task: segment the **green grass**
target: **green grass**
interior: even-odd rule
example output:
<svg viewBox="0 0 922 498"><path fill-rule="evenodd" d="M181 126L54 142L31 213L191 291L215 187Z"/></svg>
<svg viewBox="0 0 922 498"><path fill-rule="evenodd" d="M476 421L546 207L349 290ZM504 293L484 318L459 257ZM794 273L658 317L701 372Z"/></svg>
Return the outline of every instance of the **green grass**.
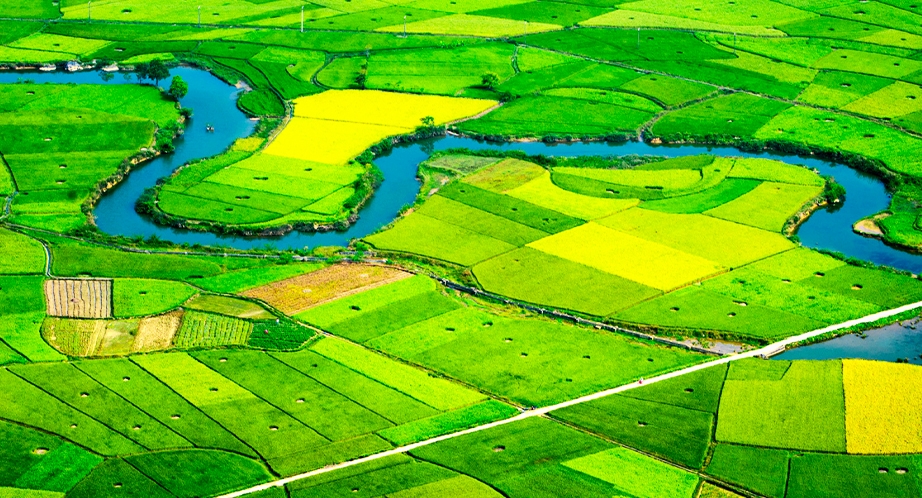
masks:
<svg viewBox="0 0 922 498"><path fill-rule="evenodd" d="M558 417L568 423L587 428L592 432L690 468L699 468L703 466L708 449L714 418L713 414L672 405L636 399L619 394L554 412L554 416Z"/></svg>
<svg viewBox="0 0 922 498"><path fill-rule="evenodd" d="M789 479L787 496L794 498L807 497L857 496L863 494L886 497L908 497L918 494L918 481L912 477L914 472L918 472L919 461L918 456L864 456L813 454L791 457L791 474ZM899 468L908 472L899 473ZM886 469L887 473L882 473L880 469Z"/></svg>
<svg viewBox="0 0 922 498"><path fill-rule="evenodd" d="M716 439L722 442L730 442L780 448L845 452L844 402L841 363L837 361L821 362L793 362L781 380L773 381L748 380L744 381L728 379L725 383L721 399ZM730 369L731 375L736 365L731 365Z"/></svg>
<svg viewBox="0 0 922 498"><path fill-rule="evenodd" d="M789 107L789 104L761 98L746 94L732 94L701 102L665 115L653 125L652 132L656 135L671 139L691 136L704 137L709 135L722 136L751 136L777 114Z"/></svg>
<svg viewBox="0 0 922 498"><path fill-rule="evenodd" d="M660 496L692 497L698 485L698 477L694 474L681 470L625 448L617 448L572 460L563 465L611 483L619 489L641 498L652 498Z"/></svg>
<svg viewBox="0 0 922 498"><path fill-rule="evenodd" d="M154 498L166 498L174 496L128 463L121 459L111 459L101 464L73 489L67 495L79 498L91 498L99 496L126 497L142 496ZM120 487L115 487L115 484L120 484Z"/></svg>
<svg viewBox="0 0 922 498"><path fill-rule="evenodd" d="M245 445L232 434L164 384L156 377L133 362L126 359L84 360L73 364L80 370L107 388L147 413L155 419L199 447L217 448L250 456L256 456L253 450Z"/></svg>
<svg viewBox="0 0 922 498"><path fill-rule="evenodd" d="M710 461L706 469L706 473L772 498L784 498L786 485L788 480L789 452L782 450L776 450L750 446L741 446L721 443L716 445Z"/></svg>
<svg viewBox="0 0 922 498"><path fill-rule="evenodd" d="M0 243L7 255L0 264L0 273L7 274L15 274L42 273L45 266L45 255L41 243L24 235L5 229L0 229Z"/></svg>
<svg viewBox="0 0 922 498"><path fill-rule="evenodd" d="M30 468L40 463L48 453L41 455L36 452L36 448L42 448L50 452L66 444L64 441L54 436L34 429L4 421L0 423L0 437L5 441L6 449L0 457L0 486L12 486L20 476L27 472Z"/></svg>
<svg viewBox="0 0 922 498"><path fill-rule="evenodd" d="M520 247L524 245L547 235L547 233L512 221L502 217L469 206L442 196L433 196L418 210L419 214L489 237Z"/></svg>
<svg viewBox="0 0 922 498"><path fill-rule="evenodd" d="M545 96L520 98L478 119L464 122L458 125L460 130L484 135L525 137L568 136L602 136L623 134L634 131L654 116L652 112L623 106L579 99ZM535 120L534 116L541 116L541 120Z"/></svg>
<svg viewBox="0 0 922 498"><path fill-rule="evenodd" d="M104 456L140 452L143 448L106 426L58 400L36 387L6 370L0 370L0 377L3 381L5 388L0 395L0 414L5 420L15 422L66 437L71 441ZM42 417L36 418L35 413L43 413Z"/></svg>
<svg viewBox="0 0 922 498"><path fill-rule="evenodd" d="M508 318L470 308L462 308L397 330L369 342L370 346L423 365L486 390L528 405L546 405L618 385L639 377L667 371L699 361L698 355L675 349L657 347L615 335L538 319Z"/></svg>
<svg viewBox="0 0 922 498"><path fill-rule="evenodd" d="M306 479L291 485L291 493L293 497L300 498L308 496L322 498L344 496L348 496L355 490L365 496L398 496L399 491L453 478L457 474L448 469L425 462L419 462L399 454L379 462L373 462L348 469L333 472L328 476L322 476L318 479Z"/></svg>
<svg viewBox="0 0 922 498"><path fill-rule="evenodd" d="M356 371L405 393L439 410L447 410L462 407L483 400L486 396L442 379L434 379L423 372L385 358L341 340L333 339L325 339L312 345L311 350L346 366Z"/></svg>
<svg viewBox="0 0 922 498"><path fill-rule="evenodd" d="M510 417L518 413L517 409L494 400L487 400L485 402L405 424L380 431L379 434L396 446L400 446L427 439L470 427L477 426L497 420Z"/></svg>
<svg viewBox="0 0 922 498"><path fill-rule="evenodd" d="M215 314L192 311L188 311L183 316L182 324L173 339L173 344L179 348L195 348L246 344L254 330L253 323L244 320Z"/></svg>
<svg viewBox="0 0 922 498"><path fill-rule="evenodd" d="M917 279L884 271L861 268L856 266L846 265L833 269L818 276L806 279L803 283L813 287L841 294L886 308L893 308L922 299L922 284Z"/></svg>
<svg viewBox="0 0 922 498"><path fill-rule="evenodd" d="M677 31L645 30L639 40L636 30L617 30L585 28L559 32L552 32L528 36L528 44L581 55L597 59L613 61L676 60L712 59L731 58L731 54L707 44L695 37L692 33Z"/></svg>
<svg viewBox="0 0 922 498"><path fill-rule="evenodd" d="M45 311L45 305L42 287L43 277L39 276L0 276L0 306L4 311L4 315L13 314Z"/></svg>
<svg viewBox="0 0 922 498"><path fill-rule="evenodd" d="M749 179L770 182L810 186L824 186L825 180L812 171L804 167L787 164L777 161L749 158L738 158L734 160L733 168L727 176L731 178Z"/></svg>
<svg viewBox="0 0 922 498"><path fill-rule="evenodd" d="M465 266L469 266L481 261L514 249L515 246L494 238L476 233L470 230L429 217L421 213L414 213L401 219L390 229L365 238L368 243L379 249L417 254Z"/></svg>
<svg viewBox="0 0 922 498"><path fill-rule="evenodd" d="M732 201L756 188L761 183L753 180L735 179L726 179L715 187L690 195L647 201L643 203L642 208L668 213L679 214L692 214L701 213Z"/></svg>
<svg viewBox="0 0 922 498"><path fill-rule="evenodd" d="M704 282L702 287L708 291L718 293L739 302L764 306L831 324L843 322L882 311L882 307L860 300L856 292L852 290L852 295L844 295L809 285L818 277L807 277L805 281L792 282L775 276L765 274L747 267Z"/></svg>
<svg viewBox="0 0 922 498"><path fill-rule="evenodd" d="M165 280L135 279L114 279L112 288L113 310L114 315L118 317L145 316L157 314L164 312L179 306L196 294L196 290L183 283Z"/></svg>
<svg viewBox="0 0 922 498"><path fill-rule="evenodd" d="M759 340L769 340L821 328L826 325L822 322L754 304L743 307L730 298L695 287L689 287L639 304L613 315L613 318L631 323L644 324L653 326L707 331L728 332Z"/></svg>
<svg viewBox="0 0 922 498"><path fill-rule="evenodd" d="M340 441L393 426L390 422L360 404L338 393L336 385L327 386L297 371L267 354L253 351L207 351L193 354L195 358L267 401L282 408L288 413L332 441Z"/></svg>
<svg viewBox="0 0 922 498"><path fill-rule="evenodd" d="M4 315L4 320L0 321L0 337L7 344L30 361L56 361L64 359L62 355L46 343L40 335L40 330L45 316L44 311L38 311L28 313Z"/></svg>
<svg viewBox="0 0 922 498"><path fill-rule="evenodd" d="M533 418L522 421L452 439L414 450L413 455L471 476L492 486L508 496L524 495L541 497L559 496L561 486L565 486L569 493L579 496L612 496L618 493L612 485L600 480L583 478L581 473L562 465L564 462L610 449L611 444L544 419Z"/></svg>
<svg viewBox="0 0 922 498"><path fill-rule="evenodd" d="M652 98L669 106L675 106L703 98L715 92L715 87L706 84L658 75L638 77L619 86L621 90L642 94Z"/></svg>
<svg viewBox="0 0 922 498"><path fill-rule="evenodd" d="M409 92L453 95L463 89L481 85L481 74L494 73L503 81L514 74L511 62L514 48L506 44L492 43L459 47L451 49L423 49L372 53L367 60L367 78L364 85L369 88ZM355 70L355 63L346 65L348 75ZM344 83L349 83L348 76Z"/></svg>
<svg viewBox="0 0 922 498"><path fill-rule="evenodd" d="M435 281L424 276L415 276L404 279L363 292L349 295L310 309L297 315L298 319L315 325L323 329L329 329L339 323L344 322L384 307L425 293L429 293L437 289Z"/></svg>
<svg viewBox="0 0 922 498"><path fill-rule="evenodd" d="M285 109L283 104L275 93L266 89L258 89L245 93L238 99L237 104L241 109L250 114L256 116L280 116L284 115Z"/></svg>
<svg viewBox="0 0 922 498"><path fill-rule="evenodd" d="M793 250L784 252L769 258L756 262L749 266L750 269L782 279L798 281L813 277L818 273L824 274L833 269L845 266L844 262L829 256L804 248L797 248Z"/></svg>
<svg viewBox="0 0 922 498"><path fill-rule="evenodd" d="M352 318L329 327L331 332L357 342L367 342L400 328L405 327L454 310L462 306L456 301L444 296L437 291L415 295L403 300L389 304L367 312L356 312Z"/></svg>
<svg viewBox="0 0 922 498"><path fill-rule="evenodd" d="M681 376L681 378L672 379L645 386L641 389L634 389L624 392L623 396L710 413L716 414L724 380L727 372L727 366L716 366Z"/></svg>
<svg viewBox="0 0 922 498"><path fill-rule="evenodd" d="M305 350L295 353L272 353L272 356L302 373L325 385L335 385L341 394L353 400L360 401L367 408L380 415L394 424L398 425L439 414L438 410L361 373L309 350Z"/></svg>
<svg viewBox="0 0 922 498"><path fill-rule="evenodd" d="M238 318L263 319L275 319L274 315L258 304L246 300L223 296L204 294L200 294L193 299L185 303L185 308L225 315Z"/></svg>
<svg viewBox="0 0 922 498"><path fill-rule="evenodd" d="M136 356L133 360L164 383L255 450L272 465L272 460L291 456L326 443L326 439L300 422L187 355L176 353Z"/></svg>
<svg viewBox="0 0 922 498"><path fill-rule="evenodd" d="M209 450L186 450L182 451L159 452L133 456L126 458L127 462L177 497L193 498L200 496L209 496L224 492L246 488L271 479L272 475L259 462L231 453Z"/></svg>
<svg viewBox="0 0 922 498"><path fill-rule="evenodd" d="M360 88L357 79L366 67L367 61L364 57L340 57L335 59L321 70L316 76L318 81L322 84L333 88L340 89Z"/></svg>
<svg viewBox="0 0 922 498"><path fill-rule="evenodd" d="M20 488L45 490L63 492L68 491L87 475L98 464L102 462L102 458L72 444L64 443L42 457L40 461L31 467L15 481L14 485Z"/></svg>
<svg viewBox="0 0 922 498"><path fill-rule="evenodd" d="M101 386L88 376L69 364L56 363L13 367L13 372L39 387L50 394L98 420L127 438L146 448L153 450L171 448L192 447L191 443L122 398Z"/></svg>
<svg viewBox="0 0 922 498"><path fill-rule="evenodd" d="M660 295L660 291L636 282L530 248L525 247L483 262L473 268L474 275L485 290L523 301L600 316L608 315L644 300Z"/></svg>
<svg viewBox="0 0 922 498"><path fill-rule="evenodd" d="M490 213L498 215L527 226L550 233L557 233L583 224L580 220L553 210L530 203L510 196L500 195L471 185L455 182L440 189L440 194L444 196Z"/></svg>
<svg viewBox="0 0 922 498"><path fill-rule="evenodd" d="M800 211L811 200L819 196L822 192L822 187L795 185L771 182L764 182L754 189L727 203L704 212L710 216L751 226L773 232L781 232L787 221Z"/></svg>

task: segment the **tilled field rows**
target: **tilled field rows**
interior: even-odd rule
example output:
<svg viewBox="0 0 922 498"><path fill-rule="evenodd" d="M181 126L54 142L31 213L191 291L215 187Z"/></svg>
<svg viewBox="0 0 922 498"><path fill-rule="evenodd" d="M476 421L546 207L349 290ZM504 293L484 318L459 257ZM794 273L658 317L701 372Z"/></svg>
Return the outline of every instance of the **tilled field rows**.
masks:
<svg viewBox="0 0 922 498"><path fill-rule="evenodd" d="M62 317L85 318L107 318L112 316L112 281L105 279L55 279L46 281L44 287L48 315Z"/></svg>

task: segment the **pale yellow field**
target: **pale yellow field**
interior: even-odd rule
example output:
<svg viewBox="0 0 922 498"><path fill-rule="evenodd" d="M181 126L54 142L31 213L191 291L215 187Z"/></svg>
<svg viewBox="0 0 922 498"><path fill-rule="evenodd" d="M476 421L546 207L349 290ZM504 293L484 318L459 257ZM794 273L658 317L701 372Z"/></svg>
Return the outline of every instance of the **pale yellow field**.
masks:
<svg viewBox="0 0 922 498"><path fill-rule="evenodd" d="M922 367L907 364L862 360L847 360L843 361L843 375L846 411L846 444L848 453L865 454L922 453L922 399L919 395L922 390Z"/></svg>
<svg viewBox="0 0 922 498"><path fill-rule="evenodd" d="M169 348L172 343L173 338L181 323L182 319L183 311L179 310L157 316L141 319L137 335L131 348L131 352L146 352L162 350Z"/></svg>
<svg viewBox="0 0 922 498"><path fill-rule="evenodd" d="M413 129L421 124L422 117L433 116L437 125L478 114L494 106L497 102L490 100L409 94L369 90L331 90L318 94L294 99L296 117L341 121Z"/></svg>
<svg viewBox="0 0 922 498"><path fill-rule="evenodd" d="M54 279L45 281L44 290L47 306L47 314L53 316L83 318L106 318L112 316L111 303L111 295L112 281L101 279Z"/></svg>
<svg viewBox="0 0 922 498"><path fill-rule="evenodd" d="M634 199L606 199L582 195L562 189L552 182L550 173L545 171L542 175L525 184L506 192L506 194L546 208L551 209L570 216L586 220L599 219L635 206L641 201Z"/></svg>
<svg viewBox="0 0 922 498"><path fill-rule="evenodd" d="M720 272L725 269L715 262L613 230L592 222L528 244L532 248L638 282L660 290L667 291Z"/></svg>

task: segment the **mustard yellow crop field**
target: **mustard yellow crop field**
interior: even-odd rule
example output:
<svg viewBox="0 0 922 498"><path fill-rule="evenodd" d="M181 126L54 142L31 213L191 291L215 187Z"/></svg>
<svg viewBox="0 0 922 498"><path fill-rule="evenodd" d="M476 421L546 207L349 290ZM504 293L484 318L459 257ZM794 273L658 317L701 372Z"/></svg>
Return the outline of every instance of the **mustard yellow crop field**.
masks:
<svg viewBox="0 0 922 498"><path fill-rule="evenodd" d="M376 91L348 90L333 90L295 100L295 116L280 134L265 150L265 154L329 164L343 164L352 159L374 144L388 137L409 133L422 123L422 119L429 116L433 117L437 125L476 115L489 109L495 105L495 101L474 99L416 95Z"/></svg>
<svg viewBox="0 0 922 498"><path fill-rule="evenodd" d="M843 360L843 379L845 396L847 452L855 454L889 454L922 452L922 419L919 415L922 411L922 398L918 397L922 389L922 368L913 365L863 360Z"/></svg>
<svg viewBox="0 0 922 498"><path fill-rule="evenodd" d="M386 137L408 133L410 129L386 126L296 117L292 119L275 140L264 150L265 154L328 164L343 164L362 153L363 151Z"/></svg>
<svg viewBox="0 0 922 498"><path fill-rule="evenodd" d="M372 90L331 90L325 92L295 99L294 117L319 119L398 127L412 129L420 125L423 118L429 116L433 117L437 125L476 115L496 105L496 101L488 100L398 93Z"/></svg>
<svg viewBox="0 0 922 498"><path fill-rule="evenodd" d="M591 222L531 243L529 247L661 290L668 291L683 285L721 272L724 268L712 261L604 227Z"/></svg>

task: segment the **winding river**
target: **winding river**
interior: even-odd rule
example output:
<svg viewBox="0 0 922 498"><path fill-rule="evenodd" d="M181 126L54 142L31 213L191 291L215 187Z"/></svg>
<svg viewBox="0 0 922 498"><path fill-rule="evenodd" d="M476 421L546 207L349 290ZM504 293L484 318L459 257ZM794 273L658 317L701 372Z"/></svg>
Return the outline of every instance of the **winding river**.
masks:
<svg viewBox="0 0 922 498"><path fill-rule="evenodd" d="M434 151L458 147L499 150L520 150L530 154L562 156L647 154L674 157L707 153L720 156L762 157L815 168L822 174L834 176L846 189L848 199L841 207L816 211L797 231L804 246L837 251L849 256L922 274L922 256L898 250L877 240L856 235L851 228L855 221L888 208L889 196L881 181L848 167L810 157L780 155L768 152L750 153L727 147L677 146L657 146L636 142L620 144L596 143L546 144L538 142L516 143L488 143L466 138L444 137L400 145L374 161L384 174L384 181L360 214L359 220L346 230L312 233L292 232L282 237L250 238L218 235L159 226L135 212L134 204L143 191L185 163L221 153L236 139L250 135L256 124L235 107L240 89L227 84L206 71L193 68L182 67L171 70L173 75L179 75L189 83L189 94L181 100L184 107L190 107L195 111L183 137L176 141L176 151L172 154L158 157L132 171L123 182L102 196L93 213L101 230L114 235L156 237L177 243L220 245L243 249L271 246L284 249L324 246L346 245L350 240L368 235L394 219L402 207L413 202L420 187L416 174L418 165ZM135 83L129 73L110 74L107 82L98 72L63 73L15 72L0 72L0 84L27 78L36 82L115 84ZM899 337L910 335L916 345L912 352L921 353L919 335L904 331ZM811 346L819 357L837 353L818 352L816 346ZM205 130L206 124L214 124L215 132ZM886 355L901 350L894 345ZM866 345L875 342L854 338Z"/></svg>

